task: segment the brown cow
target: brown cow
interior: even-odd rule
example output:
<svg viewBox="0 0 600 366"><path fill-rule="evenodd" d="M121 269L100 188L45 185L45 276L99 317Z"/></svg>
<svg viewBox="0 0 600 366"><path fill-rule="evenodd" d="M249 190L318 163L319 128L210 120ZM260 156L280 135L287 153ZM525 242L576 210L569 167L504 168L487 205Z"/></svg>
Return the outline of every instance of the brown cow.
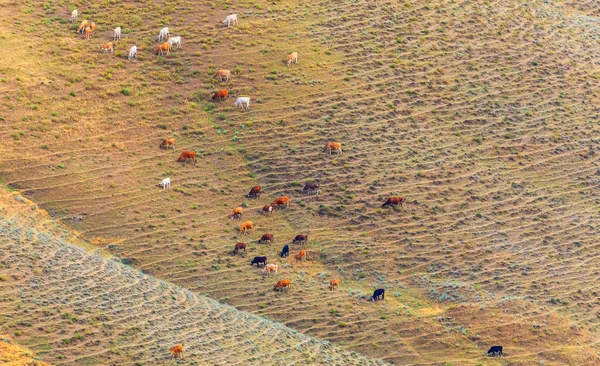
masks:
<svg viewBox="0 0 600 366"><path fill-rule="evenodd" d="M90 39L92 32L90 27L89 26L85 28L83 36L83 39L88 40Z"/></svg>
<svg viewBox="0 0 600 366"><path fill-rule="evenodd" d="M273 242L273 234L263 234L261 238L258 241L259 244L264 243L269 243L269 244Z"/></svg>
<svg viewBox="0 0 600 366"><path fill-rule="evenodd" d="M84 31L87 27L89 22L87 21L89 20L83 20L78 28L77 33L79 34L83 34Z"/></svg>
<svg viewBox="0 0 600 366"><path fill-rule="evenodd" d="M306 257L306 252L305 250L301 250L295 257L296 261L300 261L304 258Z"/></svg>
<svg viewBox="0 0 600 366"><path fill-rule="evenodd" d="M259 185L252 187L250 191L246 196L248 198L256 198L260 197L261 191L261 186L257 186Z"/></svg>
<svg viewBox="0 0 600 366"><path fill-rule="evenodd" d="M336 288L338 288L340 284L340 280L338 279L332 279L330 282L330 291L332 291Z"/></svg>
<svg viewBox="0 0 600 366"><path fill-rule="evenodd" d="M235 255L239 252L243 250L244 254L246 254L246 243L236 243L233 253L233 255Z"/></svg>
<svg viewBox="0 0 600 366"><path fill-rule="evenodd" d="M391 205L393 206L398 205L402 206L402 205L404 198L401 196L396 196L394 197L389 197L382 205L382 207L387 207L385 206Z"/></svg>
<svg viewBox="0 0 600 366"><path fill-rule="evenodd" d="M242 224L239 230L239 233L247 235L247 231L253 229L253 222L251 221L247 221L243 223Z"/></svg>
<svg viewBox="0 0 600 366"><path fill-rule="evenodd" d="M227 83L230 80L231 72L228 70L221 69L217 71L214 76L215 78L219 78L220 81L223 81L223 78L225 78Z"/></svg>
<svg viewBox="0 0 600 366"><path fill-rule="evenodd" d="M268 205L264 205L261 211L261 213L265 215L265 216L270 213L271 214L273 214L273 210L274 210L273 206Z"/></svg>
<svg viewBox="0 0 600 366"><path fill-rule="evenodd" d="M92 34L94 34L96 29L96 24L93 22L91 22L90 25L90 29Z"/></svg>
<svg viewBox="0 0 600 366"><path fill-rule="evenodd" d="M162 141L162 142L159 146L159 148L163 149L167 149L170 147L175 148L175 140L174 138L170 138Z"/></svg>
<svg viewBox="0 0 600 366"><path fill-rule="evenodd" d="M278 209L280 208L280 206L284 205L287 207L285 208L290 207L290 198L289 196L286 196L278 198L271 203L271 206Z"/></svg>
<svg viewBox="0 0 600 366"><path fill-rule="evenodd" d="M300 234L296 236L292 242L294 244L307 244L308 242L308 235L306 234Z"/></svg>
<svg viewBox="0 0 600 366"><path fill-rule="evenodd" d="M178 344L176 345L170 349L170 353L172 354L172 358L173 360L176 356L182 359L183 359L184 352L183 351L183 346L182 344Z"/></svg>
<svg viewBox="0 0 600 366"><path fill-rule="evenodd" d="M212 101L218 100L222 100L228 98L228 90L224 89L215 93L212 98Z"/></svg>
<svg viewBox="0 0 600 366"><path fill-rule="evenodd" d="M288 279L284 279L286 280L281 280L276 283L274 287L274 290L280 289L281 287L282 291L286 289L287 287L288 291L288 293L291 289L291 281Z"/></svg>
<svg viewBox="0 0 600 366"><path fill-rule="evenodd" d="M192 160L194 166L196 163L196 153L191 151L187 151L187 150L182 152L177 161L179 162L184 161L186 165L188 160Z"/></svg>
<svg viewBox="0 0 600 366"><path fill-rule="evenodd" d="M112 42L110 42L101 46L101 49L102 53L114 53L114 46Z"/></svg>
<svg viewBox="0 0 600 366"><path fill-rule="evenodd" d="M164 55L166 52L166 56L170 54L170 44L168 43L161 43L155 47L154 52L159 55Z"/></svg>
<svg viewBox="0 0 600 366"><path fill-rule="evenodd" d="M337 151L338 155L342 153L341 143L335 142L329 142L325 145L324 150L328 151L331 156L331 151Z"/></svg>
<svg viewBox="0 0 600 366"><path fill-rule="evenodd" d="M320 184L316 183L306 183L304 187L303 187L301 191L304 193L313 194L311 193L316 192L317 195L321 193L320 189Z"/></svg>
<svg viewBox="0 0 600 366"><path fill-rule="evenodd" d="M292 64L296 64L298 60L298 54L297 52L293 52L287 56L287 66L289 66Z"/></svg>
<svg viewBox="0 0 600 366"><path fill-rule="evenodd" d="M231 215L229 216L231 220L232 219L236 219L241 218L242 214L243 216L243 211L242 207L236 207L238 208L234 208Z"/></svg>

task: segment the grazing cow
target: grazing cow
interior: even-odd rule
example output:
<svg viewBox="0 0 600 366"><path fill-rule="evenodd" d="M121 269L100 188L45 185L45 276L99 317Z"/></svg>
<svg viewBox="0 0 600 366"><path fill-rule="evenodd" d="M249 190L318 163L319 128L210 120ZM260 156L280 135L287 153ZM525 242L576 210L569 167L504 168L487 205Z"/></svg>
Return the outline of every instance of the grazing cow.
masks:
<svg viewBox="0 0 600 366"><path fill-rule="evenodd" d="M376 289L373 294L372 299L372 301L384 300L385 289Z"/></svg>
<svg viewBox="0 0 600 366"><path fill-rule="evenodd" d="M260 197L261 191L261 186L257 186L259 185L252 187L248 194L245 196L248 198L256 198Z"/></svg>
<svg viewBox="0 0 600 366"><path fill-rule="evenodd" d="M286 244L283 248L281 252L280 257L285 257L289 256L289 245Z"/></svg>
<svg viewBox="0 0 600 366"><path fill-rule="evenodd" d="M281 280L277 282L274 287L274 290L282 289L282 291L286 289L287 287L288 291L288 293L291 289L291 281L288 279L284 279L286 280Z"/></svg>
<svg viewBox="0 0 600 366"><path fill-rule="evenodd" d="M251 261L251 265L252 265L256 264L258 268L262 262L264 268L265 265L266 267L267 261L267 257L265 256L257 256Z"/></svg>
<svg viewBox="0 0 600 366"><path fill-rule="evenodd" d="M166 43L161 43L155 47L154 52L159 55L164 55L166 52L166 56L170 54L170 44Z"/></svg>
<svg viewBox="0 0 600 366"><path fill-rule="evenodd" d="M301 261L302 259L306 257L306 251L304 250L300 250L300 251L295 257L296 261Z"/></svg>
<svg viewBox="0 0 600 366"><path fill-rule="evenodd" d="M113 31L113 41L118 40L120 40L121 36L121 27L116 27Z"/></svg>
<svg viewBox="0 0 600 366"><path fill-rule="evenodd" d="M238 18L236 14L229 14L225 19L222 24L223 26L227 25L228 28L231 25L238 25Z"/></svg>
<svg viewBox="0 0 600 366"><path fill-rule="evenodd" d="M172 354L172 358L173 360L176 356L182 359L184 355L183 346L182 344L178 344L176 345L170 349L170 353Z"/></svg>
<svg viewBox="0 0 600 366"><path fill-rule="evenodd" d="M238 208L234 208L231 215L229 216L231 220L232 219L236 219L241 218L242 214L243 216L243 211L242 207L236 207Z"/></svg>
<svg viewBox="0 0 600 366"><path fill-rule="evenodd" d="M217 71L213 77L218 78L222 82L224 77L226 82L228 82L230 79L231 75L231 71L229 70L227 70L221 69Z"/></svg>
<svg viewBox="0 0 600 366"><path fill-rule="evenodd" d="M272 214L274 210L273 206L268 205L264 205L261 211L261 213L265 215L265 216L270 213L271 214Z"/></svg>
<svg viewBox="0 0 600 366"><path fill-rule="evenodd" d="M92 31L90 27L89 26L85 28L83 36L83 39L88 40L89 40L92 34Z"/></svg>
<svg viewBox="0 0 600 366"><path fill-rule="evenodd" d="M273 271L276 275L278 272L278 266L277 264L269 263L271 264L266 264L262 272L264 274L266 274L270 276Z"/></svg>
<svg viewBox="0 0 600 366"><path fill-rule="evenodd" d="M290 200L289 196L286 196L275 199L270 205L278 209L281 207L279 206L285 206L286 208L290 207Z"/></svg>
<svg viewBox="0 0 600 366"><path fill-rule="evenodd" d="M495 356L502 357L503 346L493 346L488 350L487 354L488 356L495 357Z"/></svg>
<svg viewBox="0 0 600 366"><path fill-rule="evenodd" d="M236 243L233 253L233 255L235 255L239 253L237 252L243 251L245 255L246 253L246 243Z"/></svg>
<svg viewBox="0 0 600 366"><path fill-rule="evenodd" d="M78 19L78 10L76 9L72 11L70 21L72 23L76 22Z"/></svg>
<svg viewBox="0 0 600 366"><path fill-rule="evenodd" d="M171 48L175 45L177 49L181 48L181 36L175 36L177 37L173 37L169 38L167 42L170 44Z"/></svg>
<svg viewBox="0 0 600 366"><path fill-rule="evenodd" d="M83 20L78 28L77 33L79 34L83 34L85 29L87 28L89 22L87 21L89 20Z"/></svg>
<svg viewBox="0 0 600 366"><path fill-rule="evenodd" d="M174 138L171 138L163 140L159 146L159 148L163 149L167 149L170 147L175 148L175 140Z"/></svg>
<svg viewBox="0 0 600 366"><path fill-rule="evenodd" d="M382 205L382 207L387 207L385 206L391 205L393 206L398 205L402 206L402 205L404 198L401 196L397 196L395 197L389 197Z"/></svg>
<svg viewBox="0 0 600 366"><path fill-rule="evenodd" d="M169 28L167 27L165 27L161 29L159 33L158 40L159 42L167 39L169 35Z"/></svg>
<svg viewBox="0 0 600 366"><path fill-rule="evenodd" d="M307 244L308 242L308 235L304 234L300 234L296 236L292 242L294 244Z"/></svg>
<svg viewBox="0 0 600 366"><path fill-rule="evenodd" d="M329 285L330 291L332 291L336 288L339 288L340 282L340 280L338 279L332 279L330 282L330 287Z"/></svg>
<svg viewBox="0 0 600 366"><path fill-rule="evenodd" d="M112 42L110 42L101 46L101 49L102 53L114 53L114 46Z"/></svg>
<svg viewBox="0 0 600 366"><path fill-rule="evenodd" d="M263 234L261 238L258 241L259 244L264 243L269 243L269 244L273 242L273 234Z"/></svg>
<svg viewBox="0 0 600 366"><path fill-rule="evenodd" d="M296 64L298 60L298 54L297 52L293 52L287 56L287 64L288 68L291 64Z"/></svg>
<svg viewBox="0 0 600 366"><path fill-rule="evenodd" d="M96 29L96 24L92 21L90 24L91 33L93 33L91 34L95 33Z"/></svg>
<svg viewBox="0 0 600 366"><path fill-rule="evenodd" d="M234 105L235 106L239 107L240 109L244 109L249 110L250 108L250 98L248 97L238 97ZM245 108L244 106L245 103Z"/></svg>
<svg viewBox="0 0 600 366"><path fill-rule="evenodd" d="M328 151L331 156L331 151L337 151L338 155L342 153L341 143L335 142L327 142L327 143L324 148L324 150Z"/></svg>
<svg viewBox="0 0 600 366"><path fill-rule="evenodd" d="M216 99L221 100L228 98L228 90L224 89L215 93L212 98L213 103Z"/></svg>
<svg viewBox="0 0 600 366"><path fill-rule="evenodd" d="M184 161L186 165L188 160L192 160L194 166L196 163L196 153L191 151L187 151L187 150L182 152L177 161L179 162Z"/></svg>
<svg viewBox="0 0 600 366"><path fill-rule="evenodd" d="M128 60L131 60L137 56L137 47L138 46L134 45L130 48L128 56Z"/></svg>
<svg viewBox="0 0 600 366"><path fill-rule="evenodd" d="M314 183L306 183L304 187L302 188L302 192L305 193L311 194L315 191L317 195L321 193L320 189L320 184Z"/></svg>
<svg viewBox="0 0 600 366"><path fill-rule="evenodd" d="M253 229L253 222L251 221L247 221L243 223L242 224L239 230L239 233L247 235L247 231Z"/></svg>
<svg viewBox="0 0 600 366"><path fill-rule="evenodd" d="M171 182L170 178L164 178L159 184L159 186L163 188L163 190L171 187Z"/></svg>

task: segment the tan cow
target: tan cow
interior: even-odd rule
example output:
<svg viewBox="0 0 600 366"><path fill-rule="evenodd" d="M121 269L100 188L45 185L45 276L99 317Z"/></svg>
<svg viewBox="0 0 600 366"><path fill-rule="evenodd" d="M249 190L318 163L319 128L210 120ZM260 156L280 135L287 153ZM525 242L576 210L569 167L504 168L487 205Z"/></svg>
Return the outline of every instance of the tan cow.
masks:
<svg viewBox="0 0 600 366"><path fill-rule="evenodd" d="M247 235L247 231L253 229L253 222L251 221L245 221L247 222L243 222L239 230L239 233L242 234Z"/></svg>
<svg viewBox="0 0 600 366"><path fill-rule="evenodd" d="M243 216L243 211L242 207L236 207L238 208L234 208L231 215L229 216L231 220L232 219L236 219L241 218L242 214Z"/></svg>
<svg viewBox="0 0 600 366"><path fill-rule="evenodd" d="M170 44L168 43L161 43L155 47L154 52L159 55L164 55L166 52L166 56L170 54Z"/></svg>
<svg viewBox="0 0 600 366"><path fill-rule="evenodd" d="M214 77L219 79L222 82L224 77L226 82L228 82L230 79L231 75L231 71L229 70L220 69L215 73Z"/></svg>
<svg viewBox="0 0 600 366"><path fill-rule="evenodd" d="M298 54L297 52L293 52L287 56L287 64L288 68L291 64L297 64L298 60Z"/></svg>
<svg viewBox="0 0 600 366"><path fill-rule="evenodd" d="M114 53L114 46L112 42L110 42L101 46L101 49L102 53Z"/></svg>
<svg viewBox="0 0 600 366"><path fill-rule="evenodd" d="M87 21L89 20L83 20L78 28L77 33L82 34L87 27L89 22Z"/></svg>
<svg viewBox="0 0 600 366"><path fill-rule="evenodd" d="M331 151L337 151L338 155L342 153L341 143L335 142L328 142L325 146L324 150L328 151L331 156Z"/></svg>
<svg viewBox="0 0 600 366"><path fill-rule="evenodd" d="M267 264L262 271L263 275L267 275L270 276L273 271L276 275L278 272L278 266L277 264L269 263L271 264Z"/></svg>

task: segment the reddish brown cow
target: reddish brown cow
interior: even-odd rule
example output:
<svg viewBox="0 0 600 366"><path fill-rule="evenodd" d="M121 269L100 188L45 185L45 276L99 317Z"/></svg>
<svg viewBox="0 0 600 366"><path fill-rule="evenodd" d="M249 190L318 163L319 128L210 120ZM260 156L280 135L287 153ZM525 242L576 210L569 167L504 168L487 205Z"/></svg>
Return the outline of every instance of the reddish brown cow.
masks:
<svg viewBox="0 0 600 366"><path fill-rule="evenodd" d="M191 151L187 151L187 150L182 152L178 159L178 162L184 161L186 165L188 160L192 160L194 166L196 163L196 153Z"/></svg>
<svg viewBox="0 0 600 366"><path fill-rule="evenodd" d="M252 187L250 191L246 196L248 198L256 198L260 197L261 191L261 186L257 186L259 185Z"/></svg>
<svg viewBox="0 0 600 366"><path fill-rule="evenodd" d="M329 142L325 145L324 150L328 151L331 156L331 151L337 151L338 155L342 153L341 143L335 142Z"/></svg>
<svg viewBox="0 0 600 366"><path fill-rule="evenodd" d="M169 43L161 43L155 47L154 52L159 55L164 55L166 52L166 56L170 54L170 47L171 47Z"/></svg>
<svg viewBox="0 0 600 366"><path fill-rule="evenodd" d="M167 149L170 147L175 148L175 140L174 138L170 138L170 139L163 140L161 144L160 143L159 148L163 149Z"/></svg>
<svg viewBox="0 0 600 366"><path fill-rule="evenodd" d="M273 206L268 205L264 205L261 211L261 213L265 215L265 216L270 213L271 214L273 214L273 210L274 210Z"/></svg>
<svg viewBox="0 0 600 366"><path fill-rule="evenodd" d="M393 197L389 197L382 205L382 207L387 207L385 206L391 205L393 206L398 205L402 206L404 199L402 196L397 196Z"/></svg>
<svg viewBox="0 0 600 366"><path fill-rule="evenodd" d="M253 222L251 221L247 221L243 223L242 224L239 230L240 235L241 234L247 234L247 231L253 229Z"/></svg>
<svg viewBox="0 0 600 366"><path fill-rule="evenodd" d="M245 255L246 253L246 243L237 243L235 246L233 253L233 255L235 255L239 253L237 252L243 251Z"/></svg>
<svg viewBox="0 0 600 366"><path fill-rule="evenodd" d="M338 288L340 284L340 280L338 279L332 279L330 282L330 291L332 291L336 288Z"/></svg>
<svg viewBox="0 0 600 366"><path fill-rule="evenodd" d="M287 287L288 293L291 289L291 281L288 279L284 279L286 280L281 280L276 283L274 287L274 290L280 289L285 290Z"/></svg>
<svg viewBox="0 0 600 366"><path fill-rule="evenodd" d="M172 358L173 360L176 356L182 359L183 359L184 352L183 351L183 346L182 344L178 344L176 345L170 349L170 353L172 354Z"/></svg>
<svg viewBox="0 0 600 366"><path fill-rule="evenodd" d="M301 250L295 257L296 261L300 261L304 258L306 257L306 252L305 250Z"/></svg>
<svg viewBox="0 0 600 366"><path fill-rule="evenodd" d="M296 236L292 242L294 244L307 244L308 242L308 235L306 234L300 234Z"/></svg>
<svg viewBox="0 0 600 366"><path fill-rule="evenodd" d="M215 93L212 98L212 101L218 100L222 100L228 98L228 90L224 89L226 90L222 90Z"/></svg>
<svg viewBox="0 0 600 366"><path fill-rule="evenodd" d="M259 244L264 243L269 243L269 244L273 242L273 234L264 234L258 241Z"/></svg>
<svg viewBox="0 0 600 366"><path fill-rule="evenodd" d="M281 207L279 206L286 206L286 208L290 207L290 198L289 196L286 196L278 198L271 203L271 206L278 209Z"/></svg>

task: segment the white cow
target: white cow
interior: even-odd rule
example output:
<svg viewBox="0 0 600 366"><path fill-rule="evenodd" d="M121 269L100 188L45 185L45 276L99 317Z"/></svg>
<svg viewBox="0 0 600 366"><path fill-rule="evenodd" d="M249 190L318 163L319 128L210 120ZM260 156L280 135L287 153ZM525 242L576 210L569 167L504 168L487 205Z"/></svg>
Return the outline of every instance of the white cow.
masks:
<svg viewBox="0 0 600 366"><path fill-rule="evenodd" d="M166 40L168 38L169 34L169 29L168 27L164 27L164 28L160 30L159 34L158 41Z"/></svg>
<svg viewBox="0 0 600 366"><path fill-rule="evenodd" d="M118 27L113 30L113 41L118 40L120 40L121 36L121 27Z"/></svg>
<svg viewBox="0 0 600 366"><path fill-rule="evenodd" d="M228 28L231 25L238 25L238 18L236 14L229 14L225 19L222 24L223 26L227 25Z"/></svg>
<svg viewBox="0 0 600 366"><path fill-rule="evenodd" d="M76 9L72 11L70 20L72 24L78 20L78 10Z"/></svg>
<svg viewBox="0 0 600 366"><path fill-rule="evenodd" d="M168 39L168 43L169 43L171 48L173 48L173 44L174 45L178 46L175 48L181 48L181 37L179 36L175 37L172 37Z"/></svg>
<svg viewBox="0 0 600 366"><path fill-rule="evenodd" d="M235 106L239 107L240 109L244 109L244 104L246 105L245 108L247 110L251 109L250 108L250 98L248 97L238 97L234 105Z"/></svg>
<svg viewBox="0 0 600 366"><path fill-rule="evenodd" d="M136 45L133 45L130 49L128 56L128 60L131 60L137 56L137 49Z"/></svg>
<svg viewBox="0 0 600 366"><path fill-rule="evenodd" d="M266 264L262 272L264 276L266 274L270 276L271 272L275 272L276 275L278 272L278 265L273 263L269 263L271 264Z"/></svg>
<svg viewBox="0 0 600 366"><path fill-rule="evenodd" d="M171 182L170 178L164 178L159 184L159 186L163 188L163 190L171 187Z"/></svg>

